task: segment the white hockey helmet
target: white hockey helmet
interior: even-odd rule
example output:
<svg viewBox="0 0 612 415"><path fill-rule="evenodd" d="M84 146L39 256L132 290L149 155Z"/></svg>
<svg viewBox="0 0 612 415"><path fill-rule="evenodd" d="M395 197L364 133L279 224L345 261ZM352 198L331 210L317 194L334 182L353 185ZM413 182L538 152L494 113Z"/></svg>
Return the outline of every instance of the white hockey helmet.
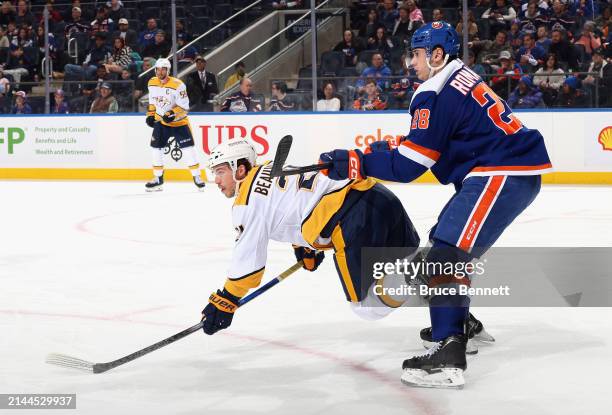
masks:
<svg viewBox="0 0 612 415"><path fill-rule="evenodd" d="M235 176L238 166L238 160L245 159L249 162L252 167L255 166L257 154L252 144L247 139L231 139L220 144L211 151L208 161L208 168L212 170L217 166L226 163L228 163Z"/></svg>
<svg viewBox="0 0 612 415"><path fill-rule="evenodd" d="M155 66L156 70L158 68L167 68L169 71L171 67L171 64L169 60L165 58L160 58L156 60L154 68Z"/></svg>

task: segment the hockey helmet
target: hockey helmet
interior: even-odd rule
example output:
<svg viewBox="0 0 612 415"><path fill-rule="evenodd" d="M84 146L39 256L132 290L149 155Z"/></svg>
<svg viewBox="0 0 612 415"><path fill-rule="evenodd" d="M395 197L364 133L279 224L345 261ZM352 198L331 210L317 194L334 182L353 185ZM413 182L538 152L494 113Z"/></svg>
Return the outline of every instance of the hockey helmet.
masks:
<svg viewBox="0 0 612 415"><path fill-rule="evenodd" d="M236 173L238 166L238 160L245 159L249 162L251 166L255 166L257 154L252 144L247 139L231 139L220 144L211 151L208 161L208 168L212 170L213 169L221 164L228 163L232 171Z"/></svg>
<svg viewBox="0 0 612 415"><path fill-rule="evenodd" d="M458 33L450 24L442 21L437 21L425 24L414 32L411 42L411 49L424 48L426 51L427 56L431 56L432 51L437 47L441 47L447 56L457 56L460 48L460 42Z"/></svg>

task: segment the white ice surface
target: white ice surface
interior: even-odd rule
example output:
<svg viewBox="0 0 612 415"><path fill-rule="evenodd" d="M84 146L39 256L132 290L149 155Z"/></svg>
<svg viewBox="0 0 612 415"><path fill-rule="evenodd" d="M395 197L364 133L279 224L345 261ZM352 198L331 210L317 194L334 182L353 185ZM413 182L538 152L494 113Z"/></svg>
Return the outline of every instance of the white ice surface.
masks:
<svg viewBox="0 0 612 415"><path fill-rule="evenodd" d="M44 364L46 353L59 352L98 362L116 359L195 324L210 292L222 285L235 234L230 221L230 203L213 186L198 194L191 183L167 183L163 193L144 194L142 182L34 182L0 182L0 393L77 393L77 410L52 412L72 414L426 414L607 414L610 406L609 375L612 364L612 310L603 308L488 308L475 311L498 341L469 360L465 389L460 391L415 389L403 386L399 380L402 359L422 350L417 332L429 322L425 308L400 309L380 322L367 322L353 315L345 301L330 255L316 274L301 271L240 310L231 328L212 337L198 333L110 372L95 375ZM548 187L502 237L498 246L612 246L612 189L605 187ZM394 186L423 239L453 189L434 185ZM272 243L265 281L292 264L294 258L290 247Z"/></svg>

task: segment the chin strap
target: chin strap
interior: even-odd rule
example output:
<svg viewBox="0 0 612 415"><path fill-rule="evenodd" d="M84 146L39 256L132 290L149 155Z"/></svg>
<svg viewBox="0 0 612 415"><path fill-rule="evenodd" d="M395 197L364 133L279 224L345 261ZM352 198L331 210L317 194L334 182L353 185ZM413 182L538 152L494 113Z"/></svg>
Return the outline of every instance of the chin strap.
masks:
<svg viewBox="0 0 612 415"><path fill-rule="evenodd" d="M429 78L433 77L437 71L441 70L447 63L449 58L449 54L446 54L443 61L441 65L435 67L431 65L430 60L430 56L426 61L426 63L430 71L429 74Z"/></svg>

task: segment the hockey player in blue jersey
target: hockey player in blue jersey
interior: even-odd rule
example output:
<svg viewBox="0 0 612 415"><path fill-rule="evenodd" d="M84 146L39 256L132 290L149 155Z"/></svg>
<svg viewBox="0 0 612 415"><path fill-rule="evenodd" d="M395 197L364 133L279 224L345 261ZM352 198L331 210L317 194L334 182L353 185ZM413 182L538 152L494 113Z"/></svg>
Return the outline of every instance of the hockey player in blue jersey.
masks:
<svg viewBox="0 0 612 415"><path fill-rule="evenodd" d="M452 26L444 22L433 22L420 27L412 37L410 63L422 83L413 96L410 105L411 123L409 133L396 149L390 149L386 142L378 143L364 154L359 150L336 150L321 154L320 161L332 164L325 172L333 179L373 177L384 180L409 183L430 169L441 184L454 184L456 192L442 210L429 236L431 248L427 255L427 261L464 263L480 256L490 248L508 226L535 198L540 191L541 175L552 168L541 133L525 126L512 113L508 105L493 92L482 79L457 58L460 47L459 38ZM414 386L445 387L461 387L464 383L463 372L466 368L467 329L470 297L459 295L435 295L429 298L431 325L429 332L434 345L425 355L408 359L403 362L402 382ZM424 275L424 282L430 287L456 287L470 284L469 279L442 275Z"/></svg>

